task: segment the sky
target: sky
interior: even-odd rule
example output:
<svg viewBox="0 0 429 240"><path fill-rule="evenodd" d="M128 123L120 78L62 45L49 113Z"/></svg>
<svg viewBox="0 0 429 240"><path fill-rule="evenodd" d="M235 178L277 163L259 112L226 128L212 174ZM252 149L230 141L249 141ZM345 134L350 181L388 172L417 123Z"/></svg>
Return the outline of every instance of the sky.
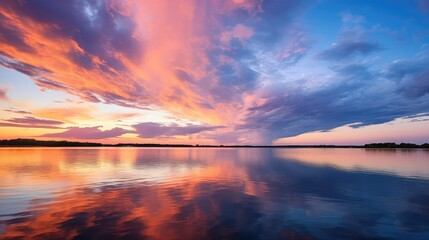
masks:
<svg viewBox="0 0 429 240"><path fill-rule="evenodd" d="M13 1L0 1L0 139L31 138L46 140L70 140L112 143L262 144L360 144L372 142L402 142L423 143L429 141L429 0L187 0L180 1L146 0L73 0L67 1L45 0L17 0Z"/></svg>

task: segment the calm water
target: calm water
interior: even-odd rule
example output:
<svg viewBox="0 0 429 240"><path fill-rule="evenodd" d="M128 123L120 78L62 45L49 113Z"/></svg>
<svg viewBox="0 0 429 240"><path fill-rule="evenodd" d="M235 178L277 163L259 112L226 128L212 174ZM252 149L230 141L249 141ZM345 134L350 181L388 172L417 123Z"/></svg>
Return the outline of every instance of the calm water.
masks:
<svg viewBox="0 0 429 240"><path fill-rule="evenodd" d="M429 151L417 150L315 149L207 149L124 148L0 148L0 239L209 239L425 239L429 239Z"/></svg>

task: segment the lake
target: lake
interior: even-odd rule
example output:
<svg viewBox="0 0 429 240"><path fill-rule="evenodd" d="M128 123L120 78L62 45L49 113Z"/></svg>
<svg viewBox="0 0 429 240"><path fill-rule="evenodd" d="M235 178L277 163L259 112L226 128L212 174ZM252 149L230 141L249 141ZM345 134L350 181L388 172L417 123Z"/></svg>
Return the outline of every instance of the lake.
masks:
<svg viewBox="0 0 429 240"><path fill-rule="evenodd" d="M0 239L193 239L414 239L429 239L429 151L425 150L320 148L132 148L0 148Z"/></svg>

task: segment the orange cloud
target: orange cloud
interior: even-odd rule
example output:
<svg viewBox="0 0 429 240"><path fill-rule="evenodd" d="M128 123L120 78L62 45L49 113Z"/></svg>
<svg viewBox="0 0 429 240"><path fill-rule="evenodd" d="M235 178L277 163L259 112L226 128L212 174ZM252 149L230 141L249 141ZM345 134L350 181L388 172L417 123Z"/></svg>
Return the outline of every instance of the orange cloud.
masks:
<svg viewBox="0 0 429 240"><path fill-rule="evenodd" d="M91 120L95 118L93 114L95 110L95 108L94 107L86 106L76 106L78 107L58 108L44 108L38 109L33 111L33 114L38 117L54 119L70 123L75 123L76 121L83 120Z"/></svg>
<svg viewBox="0 0 429 240"><path fill-rule="evenodd" d="M102 6L83 6L74 14L69 13L71 9L54 9L56 5L52 4L51 8L61 13L50 13L46 17L28 2L9 2L0 4L0 12L4 17L2 21L3 28L16 38L13 42L7 39L1 39L2 43L0 49L3 65L25 73L30 76L41 88L56 89L79 96L83 99L94 102L101 101L120 105L138 107L160 107L182 117L210 123L224 123L233 116L234 110L225 103L219 103L210 95L210 88L217 85L218 78L210 68L210 62L206 54L211 48L211 39L216 32L215 8L220 12L243 6L249 10L250 3L239 2L227 7L216 1L204 3L197 1L178 2L146 1L131 1L124 2L112 1ZM251 33L250 29L239 24L231 33L243 39ZM64 14L63 20L56 14ZM46 115L46 111L38 115Z"/></svg>

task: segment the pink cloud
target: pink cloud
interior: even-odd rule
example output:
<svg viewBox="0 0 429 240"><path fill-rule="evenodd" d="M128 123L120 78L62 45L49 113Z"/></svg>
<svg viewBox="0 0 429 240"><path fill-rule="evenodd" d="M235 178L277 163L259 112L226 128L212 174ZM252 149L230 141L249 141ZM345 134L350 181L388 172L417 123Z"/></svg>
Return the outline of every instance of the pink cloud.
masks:
<svg viewBox="0 0 429 240"><path fill-rule="evenodd" d="M32 128L39 128L56 129L63 128L60 126L64 123L60 121L58 121L38 118L27 116L25 117L14 118L8 119L4 119L3 122L0 122L0 126L9 127Z"/></svg>
<svg viewBox="0 0 429 240"><path fill-rule="evenodd" d="M3 88L0 88L0 100L6 101L7 99L8 101L7 93L7 89Z"/></svg>
<svg viewBox="0 0 429 240"><path fill-rule="evenodd" d="M176 124L165 125L151 122L142 123L132 126L136 129L136 133L138 133L140 138L166 137L177 136L196 134L207 131L211 131L223 128L222 126L209 126L189 124L184 126L180 126Z"/></svg>
<svg viewBox="0 0 429 240"><path fill-rule="evenodd" d="M69 139L67 138L76 139L104 139L117 137L129 132L131 132L130 131L120 128L115 128L108 130L102 130L98 129L101 127L71 127L66 130L66 131L58 133L53 133L41 135L40 137L59 138L64 138Z"/></svg>
<svg viewBox="0 0 429 240"><path fill-rule="evenodd" d="M234 85L245 84L251 70L243 63L233 63L234 72L227 76L219 72L224 62L217 59L227 59L230 51L236 51L229 41L236 38L242 41L250 41L254 34L252 15L264 14L261 8L262 1L257 0L245 1L189 1L181 2L173 1L165 2L153 0L141 1L110 1L93 4L89 2L70 2L66 4L53 1L46 5L25 1L4 1L0 3L0 12L4 17L0 21L8 37L3 39L0 52L5 53L0 60L3 66L15 69L29 76L43 89L54 89L79 96L83 101L102 102L137 108L160 108L170 112L179 117L215 125L234 122L238 111L242 111L242 89L251 90L247 87L238 87ZM219 102L218 89L229 89L225 95L233 96L235 103ZM295 11L294 3L284 8L286 18L285 25L289 23L289 12ZM225 32L224 16L234 20L233 27ZM237 11L243 11L250 15L244 19L236 16ZM225 86L225 79L231 79L232 86ZM248 81L256 81L255 75ZM211 55L216 52L220 53L216 56ZM260 28L267 30L262 24Z"/></svg>
<svg viewBox="0 0 429 240"><path fill-rule="evenodd" d="M32 114L31 112L22 110L8 109L7 109L3 111L10 112L20 114Z"/></svg>

